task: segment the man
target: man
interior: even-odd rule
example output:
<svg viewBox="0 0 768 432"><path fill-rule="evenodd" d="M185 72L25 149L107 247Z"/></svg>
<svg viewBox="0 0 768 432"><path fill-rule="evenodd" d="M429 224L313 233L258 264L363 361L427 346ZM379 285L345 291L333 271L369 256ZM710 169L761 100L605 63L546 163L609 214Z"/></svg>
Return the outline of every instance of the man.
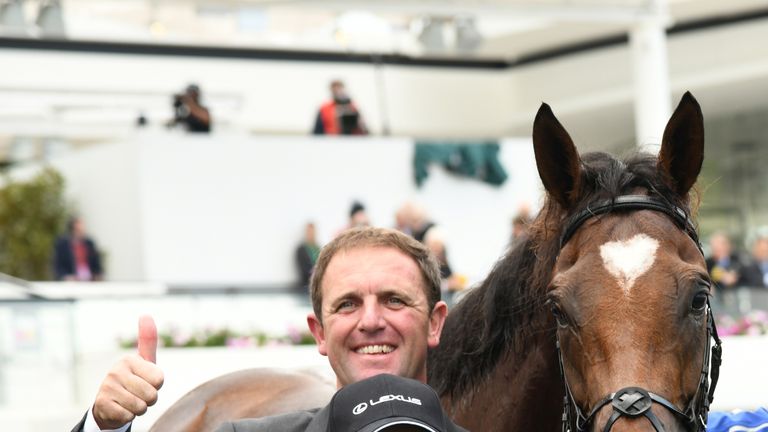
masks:
<svg viewBox="0 0 768 432"><path fill-rule="evenodd" d="M100 257L94 242L86 233L83 219L74 216L67 224L67 234L57 239L54 248L54 272L56 280L86 281L101 280L104 276Z"/></svg>
<svg viewBox="0 0 768 432"><path fill-rule="evenodd" d="M353 228L370 226L370 221L367 215L365 206L361 203L357 201L354 201L350 209L349 216L349 220L346 228Z"/></svg>
<svg viewBox="0 0 768 432"><path fill-rule="evenodd" d="M335 80L330 83L331 100L324 103L320 108L318 112L313 130L313 134L318 135L367 135L368 132L357 108L348 95L344 85L340 80Z"/></svg>
<svg viewBox="0 0 768 432"><path fill-rule="evenodd" d="M303 240L298 246L295 252L295 258L296 264L299 274L299 288L305 292L308 288L312 273L320 252L320 247L317 241L316 234L315 224L309 221L305 226L305 234Z"/></svg>
<svg viewBox="0 0 768 432"><path fill-rule="evenodd" d="M207 133L211 131L211 117L208 109L200 103L201 95L200 87L195 84L189 84L184 93L175 95L173 100L174 118L171 123L175 125L180 123L184 125L189 132L200 132Z"/></svg>
<svg viewBox="0 0 768 432"><path fill-rule="evenodd" d="M762 288L768 287L768 235L763 232L758 235L753 241L751 259L744 267L742 273L742 281L744 286L755 288L759 287Z"/></svg>
<svg viewBox="0 0 768 432"><path fill-rule="evenodd" d="M322 249L309 287L314 311L306 317L309 327L316 340L320 354L327 356L336 375L338 388L384 373L392 374L426 383L426 364L428 348L437 346L447 313L447 306L440 298L440 275L437 262L424 245L395 230L365 227L347 230ZM130 420L141 414L157 399L157 391L162 384L162 371L153 363L157 336L150 319L144 318L140 324L139 355L126 357L111 370L100 387L95 403L75 431L128 430ZM306 431L320 409L261 419L236 421L221 426L220 431ZM94 429L82 428L85 424L98 427Z"/></svg>
<svg viewBox="0 0 768 432"><path fill-rule="evenodd" d="M706 259L706 266L713 282L720 288L727 290L734 288L739 285L742 279L741 272L743 266L739 259L737 254L733 253L730 239L724 232L716 232L710 238L711 256Z"/></svg>

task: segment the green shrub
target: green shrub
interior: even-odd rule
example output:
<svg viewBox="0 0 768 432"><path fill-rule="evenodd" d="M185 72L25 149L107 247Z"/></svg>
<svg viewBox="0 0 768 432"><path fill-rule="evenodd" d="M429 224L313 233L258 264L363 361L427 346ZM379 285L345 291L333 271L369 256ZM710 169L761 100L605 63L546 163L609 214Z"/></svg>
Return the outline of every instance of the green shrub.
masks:
<svg viewBox="0 0 768 432"><path fill-rule="evenodd" d="M62 176L52 168L46 168L32 179L26 182L6 180L5 185L0 191L0 272L28 280L52 280L52 256L54 243L57 235L63 231L68 213L64 195L65 182Z"/></svg>

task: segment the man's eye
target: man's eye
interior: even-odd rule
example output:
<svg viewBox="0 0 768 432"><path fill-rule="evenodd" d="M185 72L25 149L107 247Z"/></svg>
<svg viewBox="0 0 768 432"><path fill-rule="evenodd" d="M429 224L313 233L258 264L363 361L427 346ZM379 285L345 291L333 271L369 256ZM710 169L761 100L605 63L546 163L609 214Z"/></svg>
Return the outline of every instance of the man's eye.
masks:
<svg viewBox="0 0 768 432"><path fill-rule="evenodd" d="M355 305L353 301L348 300L342 302L338 304L337 309L338 311L352 309Z"/></svg>
<svg viewBox="0 0 768 432"><path fill-rule="evenodd" d="M388 299L388 303L391 305L397 305L397 306L401 305L405 305L405 302L401 299L397 297L391 297Z"/></svg>

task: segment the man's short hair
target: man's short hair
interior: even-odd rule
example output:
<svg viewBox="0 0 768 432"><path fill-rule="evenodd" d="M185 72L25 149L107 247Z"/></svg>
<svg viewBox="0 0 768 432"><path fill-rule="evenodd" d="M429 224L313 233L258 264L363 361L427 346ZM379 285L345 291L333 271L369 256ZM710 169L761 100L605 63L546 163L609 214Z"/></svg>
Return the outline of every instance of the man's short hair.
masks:
<svg viewBox="0 0 768 432"><path fill-rule="evenodd" d="M334 256L339 252L366 247L379 247L396 249L413 259L419 267L422 276L423 288L428 301L429 313L433 310L435 305L440 299L440 276L439 265L436 259L423 244L408 236L396 230L383 228L365 227L347 229L343 232L321 250L311 278L310 287L310 294L313 308L318 320L322 321L322 284L326 269Z"/></svg>

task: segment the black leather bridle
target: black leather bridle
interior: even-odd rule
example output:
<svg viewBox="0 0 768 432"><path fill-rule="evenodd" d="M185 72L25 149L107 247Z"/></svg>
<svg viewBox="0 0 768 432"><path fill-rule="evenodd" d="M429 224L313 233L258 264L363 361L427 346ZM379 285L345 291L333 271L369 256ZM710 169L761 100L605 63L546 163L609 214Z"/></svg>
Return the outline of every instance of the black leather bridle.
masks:
<svg viewBox="0 0 768 432"><path fill-rule="evenodd" d="M706 307L707 321L707 345L697 390L687 407L682 411L667 399L659 395L638 387L626 387L601 399L585 416L572 394L565 375L559 335L557 337L557 349L561 378L565 386L564 407L562 417L562 432L572 432L571 411L575 412L575 432L585 431L599 411L610 403L612 407L611 415L602 430L608 432L619 418L624 416L632 418L644 416L648 419L656 431L661 432L665 429L651 409L654 402L666 408L685 422L689 428L695 427L695 431L705 431L709 409L719 377L719 369L722 359L722 348L708 298ZM642 195L624 195L611 200L600 201L592 204L571 219L560 240L560 249L564 246L584 222L598 215L623 211L646 210L658 211L667 215L683 230L688 234L703 255L701 245L695 228L685 211L673 205L656 198ZM711 346L711 339L716 343Z"/></svg>

